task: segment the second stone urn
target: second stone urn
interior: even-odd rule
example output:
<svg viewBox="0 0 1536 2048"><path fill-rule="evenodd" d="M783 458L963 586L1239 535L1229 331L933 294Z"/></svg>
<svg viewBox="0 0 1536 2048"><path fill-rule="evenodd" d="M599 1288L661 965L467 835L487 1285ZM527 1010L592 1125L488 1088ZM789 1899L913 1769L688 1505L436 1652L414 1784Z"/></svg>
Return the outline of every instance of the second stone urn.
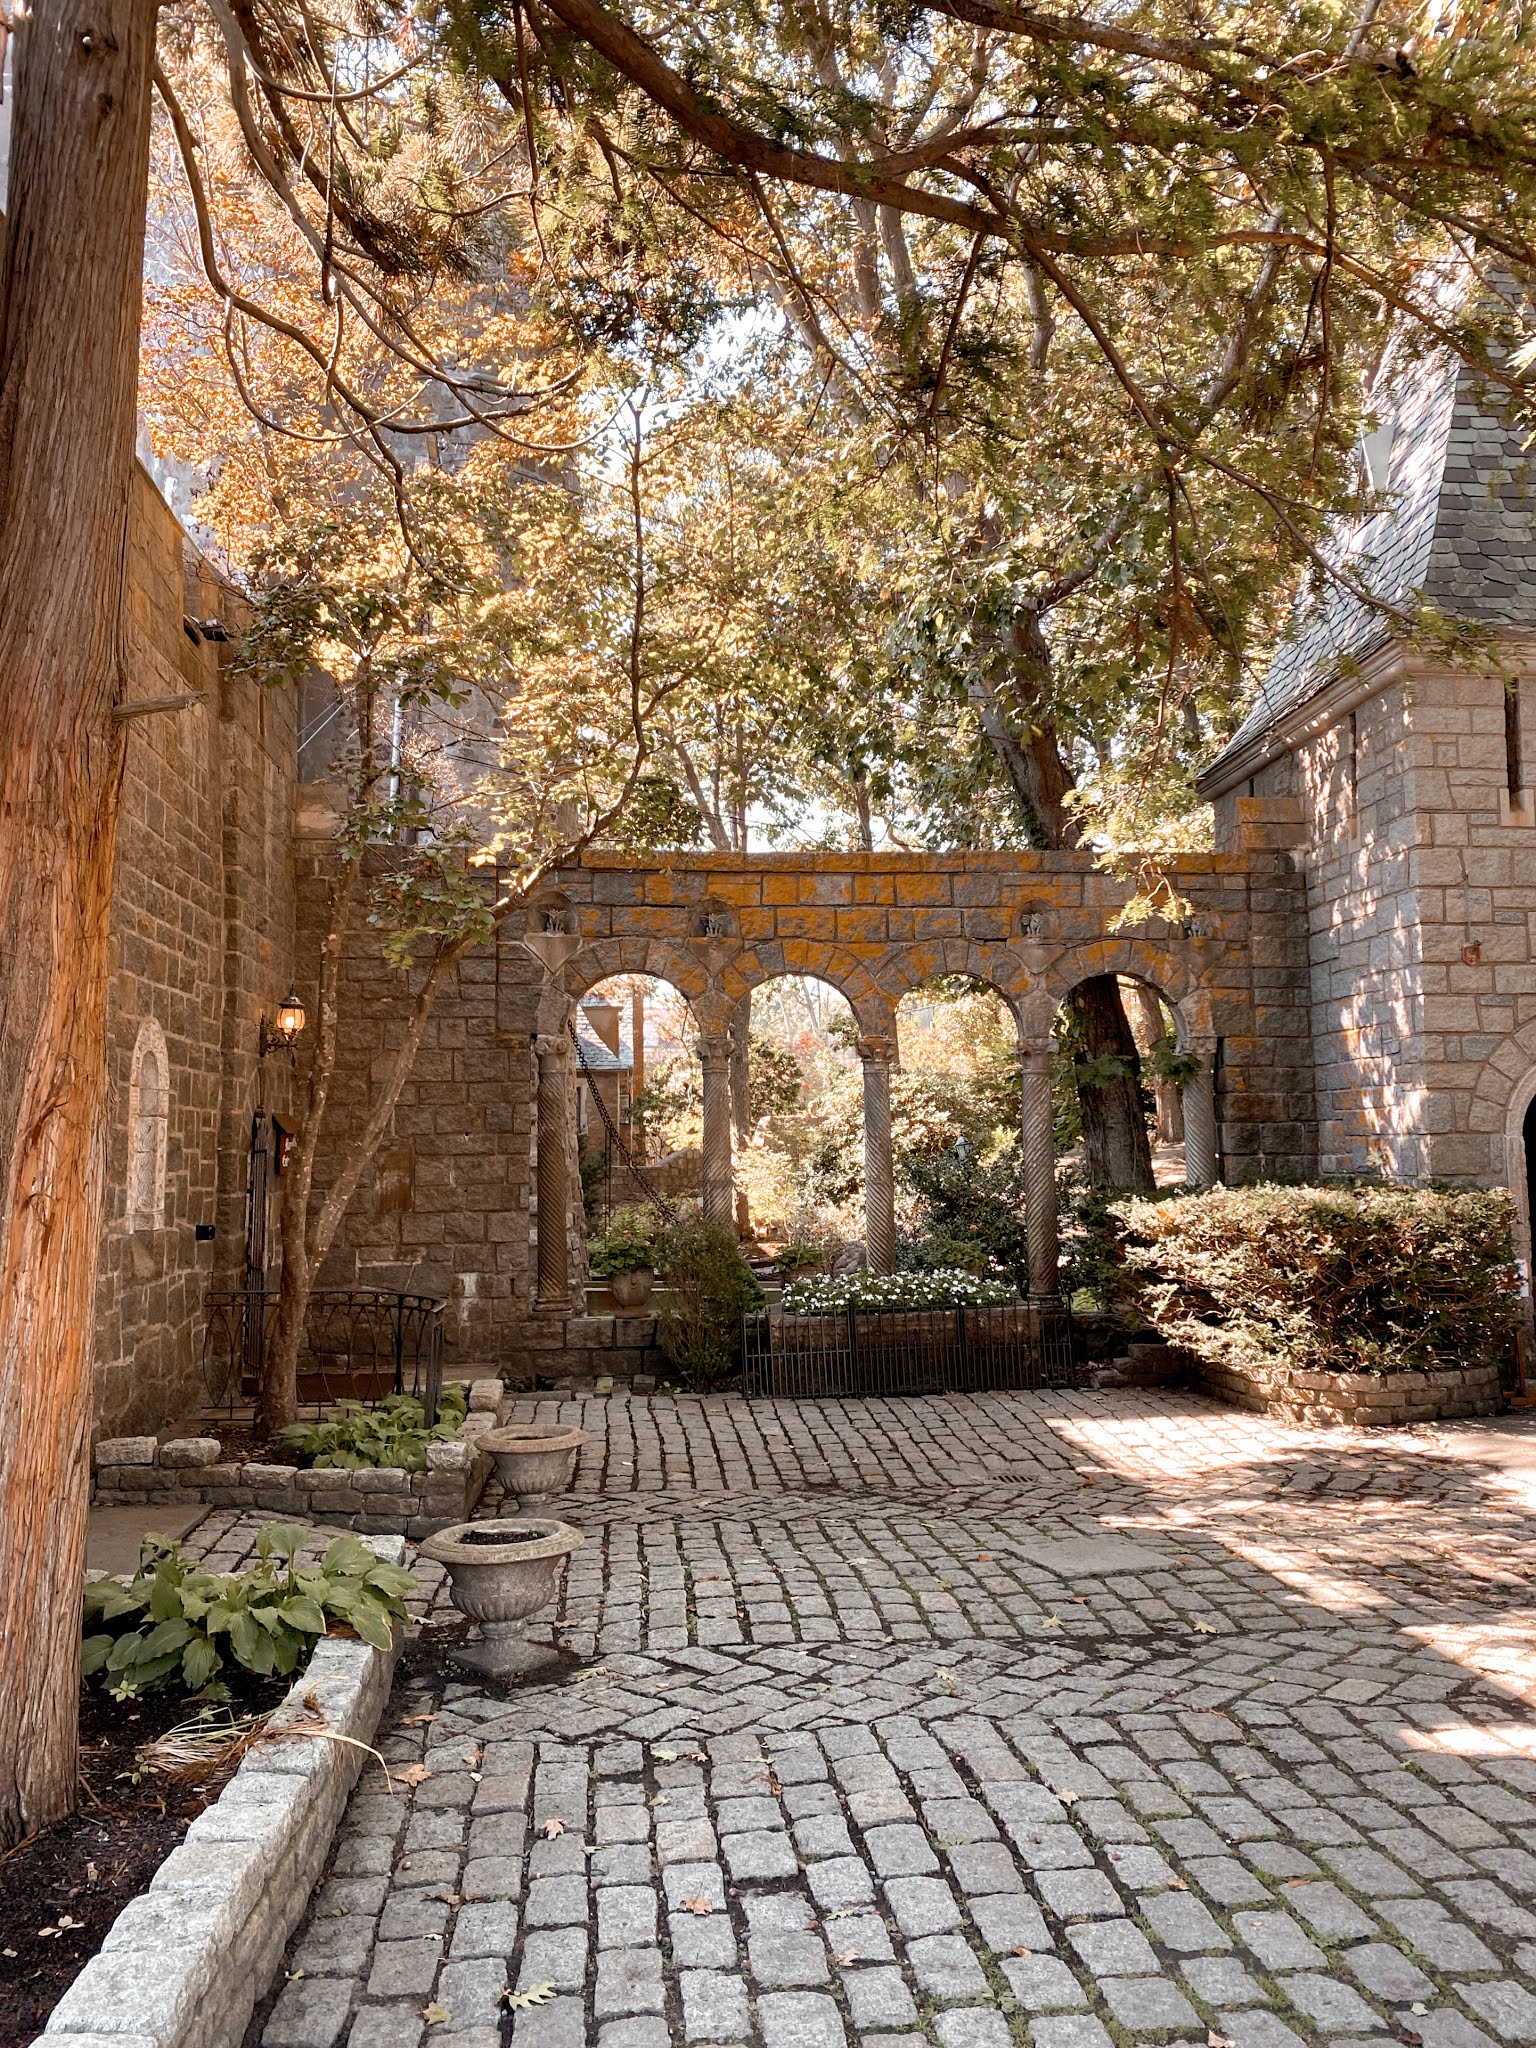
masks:
<svg viewBox="0 0 1536 2048"><path fill-rule="evenodd" d="M482 1640L448 1652L454 1662L493 1680L520 1678L558 1661L558 1651L552 1646L527 1642L522 1635L523 1624L552 1600L561 1560L585 1541L579 1531L558 1521L532 1518L461 1523L436 1532L422 1543L419 1554L445 1564L450 1577L450 1594L455 1608L480 1625Z"/></svg>
<svg viewBox="0 0 1536 2048"><path fill-rule="evenodd" d="M579 1450L588 1440L588 1431L566 1424L511 1424L480 1435L477 1446L493 1457L499 1481L507 1493L516 1497L520 1510L540 1507L550 1499L569 1491Z"/></svg>

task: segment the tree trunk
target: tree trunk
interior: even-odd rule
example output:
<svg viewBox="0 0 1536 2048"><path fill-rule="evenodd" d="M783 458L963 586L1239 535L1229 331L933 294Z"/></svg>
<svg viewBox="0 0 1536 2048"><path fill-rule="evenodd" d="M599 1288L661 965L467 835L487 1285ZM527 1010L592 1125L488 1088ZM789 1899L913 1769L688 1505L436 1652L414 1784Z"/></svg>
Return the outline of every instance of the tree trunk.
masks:
<svg viewBox="0 0 1536 2048"><path fill-rule="evenodd" d="M102 1205L99 1130L103 1093L105 994L113 857L125 747L111 708L123 690L123 631L148 154L150 77L156 14L153 0L39 0L18 26L8 224L0 282L0 847L0 1151L4 1175L0 1249L0 1635L0 1848L67 1813L76 1794L79 1603L87 1503L91 1320Z"/></svg>
<svg viewBox="0 0 1536 2048"><path fill-rule="evenodd" d="M1094 1184L1151 1193L1155 1187L1145 1113L1140 1090L1140 1061L1114 976L1095 976L1079 984L1068 998L1082 1035L1076 1068L1087 1174Z"/></svg>
<svg viewBox="0 0 1536 2048"><path fill-rule="evenodd" d="M1135 1020L1133 1026L1140 1052L1148 1052L1167 1030L1161 1002L1154 990L1144 983L1135 982L1130 991ZM1150 1083L1156 1107L1158 1145L1165 1146L1182 1144L1184 1140L1182 1103L1178 1086L1172 1081L1154 1080Z"/></svg>

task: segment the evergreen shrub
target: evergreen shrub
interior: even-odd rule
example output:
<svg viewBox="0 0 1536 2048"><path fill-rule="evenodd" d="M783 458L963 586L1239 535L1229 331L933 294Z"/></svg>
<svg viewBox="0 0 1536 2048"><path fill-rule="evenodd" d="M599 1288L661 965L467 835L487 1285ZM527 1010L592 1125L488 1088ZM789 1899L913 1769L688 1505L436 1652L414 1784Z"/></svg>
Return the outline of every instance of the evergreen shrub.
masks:
<svg viewBox="0 0 1536 2048"><path fill-rule="evenodd" d="M724 1383L739 1367L742 1314L762 1306L764 1294L742 1253L734 1231L690 1212L672 1226L658 1246L657 1269L665 1290L657 1307L657 1339L685 1388L705 1392Z"/></svg>
<svg viewBox="0 0 1536 2048"><path fill-rule="evenodd" d="M1216 1189L1160 1201L1128 1199L1112 1205L1125 1230L1123 1256L1146 1322L1211 1365L1341 1371L1413 1371L1503 1363L1514 1343L1518 1278L1511 1247L1511 1204L1504 1191L1433 1187L1259 1185Z"/></svg>

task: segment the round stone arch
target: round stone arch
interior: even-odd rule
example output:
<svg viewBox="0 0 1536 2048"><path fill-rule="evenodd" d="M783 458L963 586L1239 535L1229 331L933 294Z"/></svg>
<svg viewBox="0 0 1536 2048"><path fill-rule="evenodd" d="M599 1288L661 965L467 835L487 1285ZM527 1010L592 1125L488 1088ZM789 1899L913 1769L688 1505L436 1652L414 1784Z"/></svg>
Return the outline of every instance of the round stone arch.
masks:
<svg viewBox="0 0 1536 2048"><path fill-rule="evenodd" d="M712 1014L720 1009L717 983L690 952L665 940L636 935L597 940L586 945L566 964L560 981L566 999L573 1004L599 983L621 975L644 975L668 982L685 998L701 1033L720 1027Z"/></svg>
<svg viewBox="0 0 1536 2048"><path fill-rule="evenodd" d="M1020 957L998 946L954 938L931 946L896 948L880 979L895 1003L937 978L963 978L986 986L1002 998L1013 1015L1023 1038L1026 1003L1036 985L1036 976Z"/></svg>
<svg viewBox="0 0 1536 2048"><path fill-rule="evenodd" d="M967 960L966 964L952 964L948 961L938 966L902 963L899 971L887 977L892 989L893 1011L901 1000L918 992L934 980L955 978L968 980L988 989L1000 998L1013 1018L1021 1051L1027 1042L1025 1030L1025 1005L1033 984L1026 970L1020 967L1013 973L999 972L1000 963L995 960Z"/></svg>
<svg viewBox="0 0 1536 2048"><path fill-rule="evenodd" d="M1502 1135L1502 1174L1513 1207L1513 1233L1516 1255L1525 1262L1528 1296L1532 1266L1536 1263L1531 1194L1525 1156L1524 1127L1526 1116L1536 1098L1536 1024L1530 1024L1506 1038L1484 1065L1472 1095L1468 1119L1470 1130L1492 1137Z"/></svg>
<svg viewBox="0 0 1536 2048"><path fill-rule="evenodd" d="M783 978L803 978L823 981L845 997L863 1036L894 1038L895 1023L894 1002L887 991L858 958L844 949L813 940L787 940L778 947L779 964L768 964L757 953L747 952L721 970L719 984L733 1007L756 988Z"/></svg>
<svg viewBox="0 0 1536 2048"><path fill-rule="evenodd" d="M1121 975L1147 984L1166 1002L1174 1018L1181 1051L1211 1036L1210 993L1204 977L1190 973L1190 962L1170 950L1147 941L1106 939L1057 952L1032 988L1029 1006L1032 1031L1048 1036L1052 1017L1071 990L1083 981L1103 975Z"/></svg>
<svg viewBox="0 0 1536 2048"><path fill-rule="evenodd" d="M1190 971L1197 965L1179 953L1150 941L1133 939L1105 939L1058 951L1042 975L1028 1007L1027 1040L1048 1050L1054 1014L1071 990L1085 980L1104 975L1122 976L1144 983L1165 1002L1173 1017L1179 1049L1199 1061L1182 1088L1187 1181L1196 1188L1212 1187L1220 1178L1214 1067L1216 1050L1207 973Z"/></svg>

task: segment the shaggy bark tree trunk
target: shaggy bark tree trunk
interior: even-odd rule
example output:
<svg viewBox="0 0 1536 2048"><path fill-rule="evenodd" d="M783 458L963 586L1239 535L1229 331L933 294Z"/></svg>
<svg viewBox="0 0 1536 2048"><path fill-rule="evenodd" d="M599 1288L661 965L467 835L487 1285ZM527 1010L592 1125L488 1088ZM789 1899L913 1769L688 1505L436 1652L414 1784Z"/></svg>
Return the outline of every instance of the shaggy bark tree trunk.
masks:
<svg viewBox="0 0 1536 2048"><path fill-rule="evenodd" d="M0 1171L0 1643L0 1848L65 1814L75 1803L80 1592L87 1501L91 1318L101 1215L99 1128L103 1091L105 985L114 844L124 747L112 706L120 695L155 11L154 0L39 0L18 26L8 222L0 281L0 932Z"/></svg>
<svg viewBox="0 0 1536 2048"><path fill-rule="evenodd" d="M1147 1052L1163 1037L1167 1029L1160 1000L1152 988L1138 981L1130 992L1135 1015L1133 1025L1140 1052ZM1154 1079L1151 1086L1156 1106L1158 1144L1165 1146L1182 1144L1184 1140L1183 1112L1179 1088L1174 1082Z"/></svg>
<svg viewBox="0 0 1536 2048"><path fill-rule="evenodd" d="M1075 815L1066 800L1073 784L1049 714L1051 651L1038 617L1030 611L1016 620L1013 632L1016 680L1010 708L980 680L973 690L979 721L1040 841L1047 847L1074 847L1079 837ZM1137 1079L1097 1084L1079 1080L1086 1171L1096 1183L1151 1191L1154 1184L1145 1118ZM1102 975L1080 985L1069 999L1083 1036L1082 1065L1108 1060L1126 1061L1139 1078L1139 1058L1117 979ZM1022 739L1014 729L1016 723L1026 728Z"/></svg>
<svg viewBox="0 0 1536 2048"><path fill-rule="evenodd" d="M1145 1112L1139 1083L1140 1061L1114 976L1095 976L1079 984L1068 998L1083 1035L1076 1068L1086 1170L1093 1183L1149 1193L1155 1188ZM1104 1063L1113 1063L1123 1070L1118 1076L1104 1072Z"/></svg>

